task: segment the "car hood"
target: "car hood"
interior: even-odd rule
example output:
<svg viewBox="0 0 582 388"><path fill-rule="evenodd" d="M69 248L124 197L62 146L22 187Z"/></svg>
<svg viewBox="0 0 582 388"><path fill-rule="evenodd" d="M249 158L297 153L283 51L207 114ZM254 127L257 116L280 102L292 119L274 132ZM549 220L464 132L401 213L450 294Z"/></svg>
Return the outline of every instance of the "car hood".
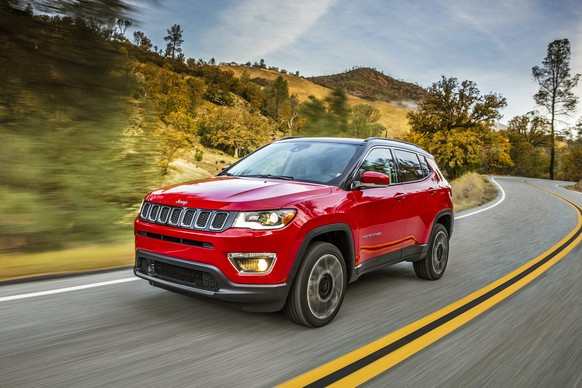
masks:
<svg viewBox="0 0 582 388"><path fill-rule="evenodd" d="M216 177L168 187L150 193L145 199L152 202L174 206L221 210L258 210L277 209L291 203L331 193L331 187L325 185L275 179L228 177Z"/></svg>

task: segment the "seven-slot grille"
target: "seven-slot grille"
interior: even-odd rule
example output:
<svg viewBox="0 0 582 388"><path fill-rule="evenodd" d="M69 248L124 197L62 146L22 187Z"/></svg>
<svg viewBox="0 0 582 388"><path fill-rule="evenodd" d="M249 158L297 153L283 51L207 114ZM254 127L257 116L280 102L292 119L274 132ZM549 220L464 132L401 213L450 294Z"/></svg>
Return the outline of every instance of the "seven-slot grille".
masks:
<svg viewBox="0 0 582 388"><path fill-rule="evenodd" d="M230 212L180 207L166 205L162 205L150 202L144 202L139 215L140 219L147 222L189 229L217 231L223 231L227 226L229 219L232 219Z"/></svg>

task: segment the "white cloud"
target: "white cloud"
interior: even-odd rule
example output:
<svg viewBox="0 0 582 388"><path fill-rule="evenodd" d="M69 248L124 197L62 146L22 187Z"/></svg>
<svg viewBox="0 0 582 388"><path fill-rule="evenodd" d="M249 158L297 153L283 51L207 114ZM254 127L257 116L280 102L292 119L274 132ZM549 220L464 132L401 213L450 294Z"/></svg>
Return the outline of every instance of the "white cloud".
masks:
<svg viewBox="0 0 582 388"><path fill-rule="evenodd" d="M218 50L217 56L239 61L254 60L293 43L315 25L318 20L327 13L337 0L321 0L317 1L305 0L296 0L292 1L284 0L271 1L257 0L245 0L223 10L219 17L219 25L211 29L207 37Z"/></svg>

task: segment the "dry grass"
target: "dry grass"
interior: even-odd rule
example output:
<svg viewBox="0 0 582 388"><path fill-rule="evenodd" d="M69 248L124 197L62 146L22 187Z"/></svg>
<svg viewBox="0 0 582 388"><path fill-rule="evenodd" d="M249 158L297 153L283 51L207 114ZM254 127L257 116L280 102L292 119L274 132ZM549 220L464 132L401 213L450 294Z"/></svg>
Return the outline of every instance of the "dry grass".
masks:
<svg viewBox="0 0 582 388"><path fill-rule="evenodd" d="M251 79L256 78L262 78L273 82L278 76L282 76L288 83L290 94L296 94L300 101L306 101L310 95L312 95L318 98L325 98L331 91L330 89L316 84L304 78L293 75L285 74L276 71L251 67L233 66L221 66L221 69L231 71L239 78L246 71Z"/></svg>
<svg viewBox="0 0 582 388"><path fill-rule="evenodd" d="M319 99L323 99L329 95L332 91L328 88L314 83L304 78L293 75L281 73L273 70L269 70L251 67L233 66L221 66L222 69L232 71L238 78L242 75L244 71L248 72L250 78L262 78L271 81L275 80L278 76L282 76L288 83L290 94L295 94L301 102L308 100L308 97L312 95ZM403 133L410 129L406 116L410 108L395 104L383 101L369 101L354 96L348 95L348 105L353 106L359 104L365 104L372 105L380 111L381 115L379 122L386 128L387 132L383 135L389 137L394 137Z"/></svg>
<svg viewBox="0 0 582 388"><path fill-rule="evenodd" d="M453 193L453 200L455 211L458 211L482 205L496 198L497 194L497 188L483 176L476 173L469 173L451 182Z"/></svg>
<svg viewBox="0 0 582 388"><path fill-rule="evenodd" d="M387 133L383 135L390 138L393 138L410 130L410 127L407 119L407 115L410 110L410 108L382 101L368 101L357 99L359 103L363 103L371 105L380 111L381 117L379 121L386 129Z"/></svg>
<svg viewBox="0 0 582 388"><path fill-rule="evenodd" d="M0 281L5 280L38 276L71 273L128 266L133 264L134 258L134 249L132 241L112 246L86 246L59 251L39 253L24 253L0 255Z"/></svg>

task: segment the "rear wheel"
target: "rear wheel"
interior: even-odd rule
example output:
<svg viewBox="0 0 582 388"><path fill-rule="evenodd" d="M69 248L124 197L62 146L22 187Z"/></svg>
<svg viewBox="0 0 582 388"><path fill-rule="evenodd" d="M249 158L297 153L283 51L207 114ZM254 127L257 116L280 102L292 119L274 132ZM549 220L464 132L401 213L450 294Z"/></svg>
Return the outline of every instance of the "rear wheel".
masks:
<svg viewBox="0 0 582 388"><path fill-rule="evenodd" d="M414 271L419 278L430 280L439 280L445 271L448 262L449 248L449 236L446 228L441 224L436 224L432 233L427 256L422 260L413 263Z"/></svg>
<svg viewBox="0 0 582 388"><path fill-rule="evenodd" d="M285 307L285 312L290 319L300 324L310 327L318 327L326 325L337 315L343 301L347 282L346 267L342 254L334 245L323 242L314 242L309 246L288 297Z"/></svg>

